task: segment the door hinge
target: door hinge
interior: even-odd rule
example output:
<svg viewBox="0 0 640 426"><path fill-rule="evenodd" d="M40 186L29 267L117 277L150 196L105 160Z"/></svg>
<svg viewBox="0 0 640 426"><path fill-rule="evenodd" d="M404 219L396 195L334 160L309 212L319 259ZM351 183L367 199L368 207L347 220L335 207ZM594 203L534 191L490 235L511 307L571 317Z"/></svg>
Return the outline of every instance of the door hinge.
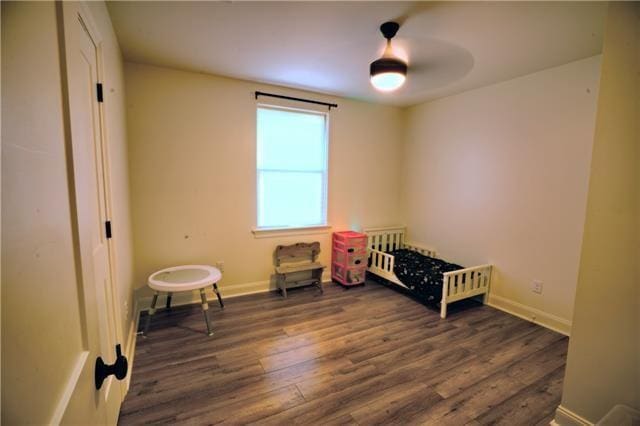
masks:
<svg viewBox="0 0 640 426"><path fill-rule="evenodd" d="M111 240L112 236L111 221L106 221L105 224L106 238Z"/></svg>
<svg viewBox="0 0 640 426"><path fill-rule="evenodd" d="M101 103L103 102L103 87L102 83L97 83L97 101Z"/></svg>

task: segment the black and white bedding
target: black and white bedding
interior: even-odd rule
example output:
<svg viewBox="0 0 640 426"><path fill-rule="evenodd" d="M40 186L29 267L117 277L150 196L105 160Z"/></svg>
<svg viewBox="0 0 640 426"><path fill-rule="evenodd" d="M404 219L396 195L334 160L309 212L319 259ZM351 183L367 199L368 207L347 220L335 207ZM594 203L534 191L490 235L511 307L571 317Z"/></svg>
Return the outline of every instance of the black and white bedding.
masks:
<svg viewBox="0 0 640 426"><path fill-rule="evenodd" d="M443 273L463 269L462 266L446 262L442 260L426 256L411 250L403 249L388 252L395 257L394 272L400 281L405 284L414 295L424 302L432 303L436 303L440 302L442 296L443 278Z"/></svg>

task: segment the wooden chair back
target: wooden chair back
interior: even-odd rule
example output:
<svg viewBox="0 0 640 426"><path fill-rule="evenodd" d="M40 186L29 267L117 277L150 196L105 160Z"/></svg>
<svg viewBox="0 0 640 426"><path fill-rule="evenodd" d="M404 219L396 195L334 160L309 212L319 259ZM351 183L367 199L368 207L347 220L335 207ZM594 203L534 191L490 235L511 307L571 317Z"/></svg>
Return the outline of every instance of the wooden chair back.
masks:
<svg viewBox="0 0 640 426"><path fill-rule="evenodd" d="M281 266L286 263L301 263L308 262L310 263L315 262L320 252L320 242L314 242L312 243L298 243L290 245L278 245L275 251L275 260L276 266Z"/></svg>

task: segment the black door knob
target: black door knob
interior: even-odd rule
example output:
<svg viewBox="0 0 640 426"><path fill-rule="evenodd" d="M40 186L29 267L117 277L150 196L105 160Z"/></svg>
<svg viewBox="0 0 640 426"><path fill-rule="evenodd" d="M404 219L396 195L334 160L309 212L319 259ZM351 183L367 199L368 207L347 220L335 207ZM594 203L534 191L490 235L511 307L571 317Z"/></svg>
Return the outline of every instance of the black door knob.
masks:
<svg viewBox="0 0 640 426"><path fill-rule="evenodd" d="M100 389L104 381L108 376L113 374L119 381L126 377L128 370L128 361L126 357L121 354L121 345L117 344L115 348L116 352L116 361L110 365L105 364L101 357L96 358L95 371L95 383L96 389Z"/></svg>

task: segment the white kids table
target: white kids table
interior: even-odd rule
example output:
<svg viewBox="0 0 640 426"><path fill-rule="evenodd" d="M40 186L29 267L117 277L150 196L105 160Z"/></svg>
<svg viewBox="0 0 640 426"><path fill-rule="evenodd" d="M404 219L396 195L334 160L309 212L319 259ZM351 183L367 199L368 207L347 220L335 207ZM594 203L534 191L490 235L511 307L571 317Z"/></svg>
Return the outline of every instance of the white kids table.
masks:
<svg viewBox="0 0 640 426"><path fill-rule="evenodd" d="M151 321L152 317L155 313L155 309L159 293L162 292L167 292L167 297L166 308L170 310L172 294L175 292L198 290L199 288L201 299L203 312L207 328L207 333L209 336L213 335L207 313L208 305L205 292L205 288L211 285L213 286L213 290L216 294L221 308L225 308L221 296L216 284L222 277L221 273L217 268L206 265L184 265L163 269L152 274L148 279L148 286L155 291L142 336L146 337Z"/></svg>

